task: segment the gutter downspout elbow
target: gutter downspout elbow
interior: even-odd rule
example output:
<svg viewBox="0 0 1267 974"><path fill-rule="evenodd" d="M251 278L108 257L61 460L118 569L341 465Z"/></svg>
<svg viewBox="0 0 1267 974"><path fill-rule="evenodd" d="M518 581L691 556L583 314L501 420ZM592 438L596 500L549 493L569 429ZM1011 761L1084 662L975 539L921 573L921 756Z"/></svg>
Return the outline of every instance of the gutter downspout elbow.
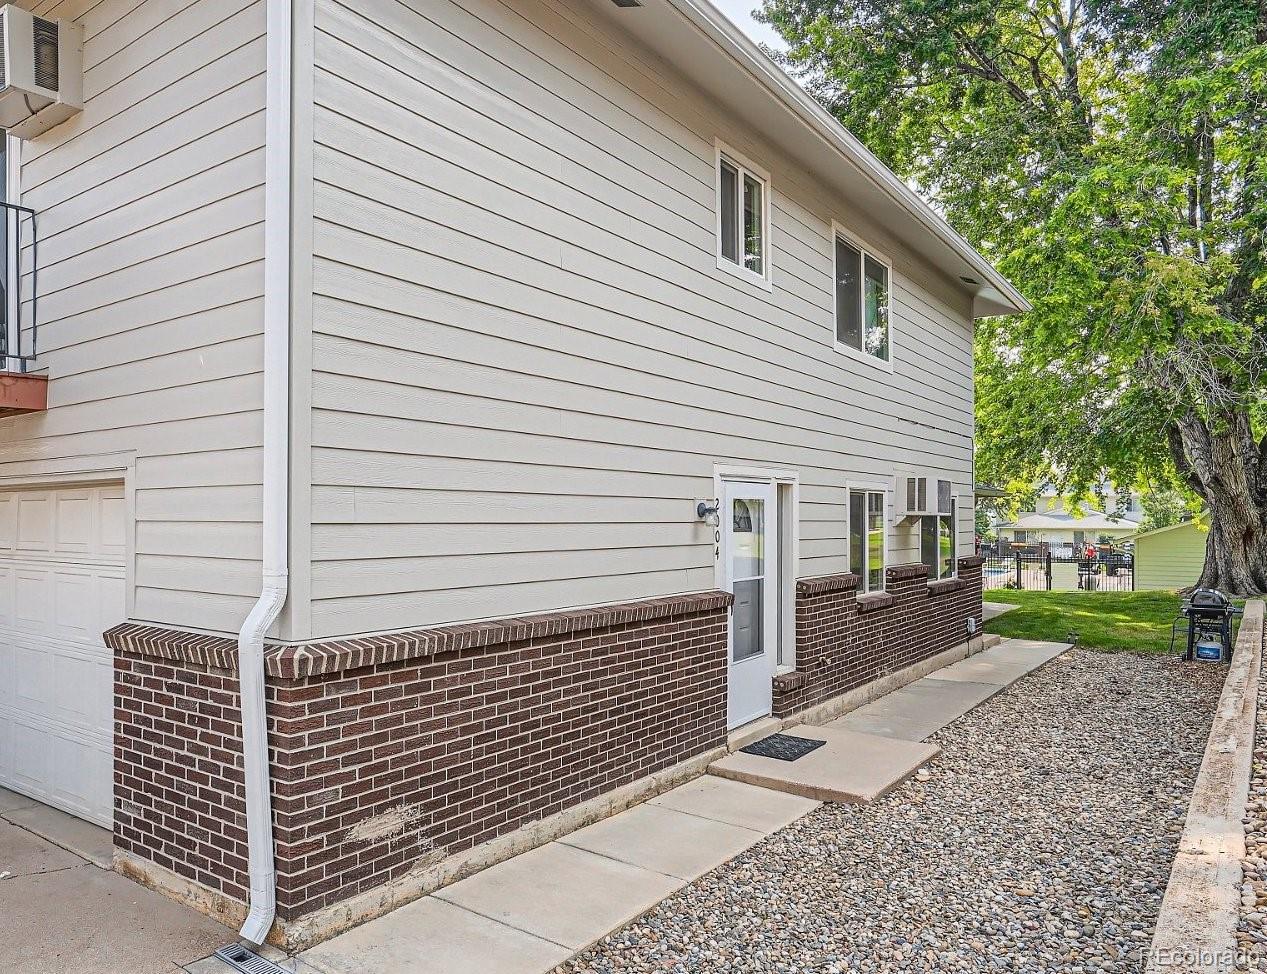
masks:
<svg viewBox="0 0 1267 974"><path fill-rule="evenodd" d="M265 638L285 604L288 592L288 528L289 512L292 211L292 0L266 0L266 64L263 352L262 514L261 594L245 620L237 641L250 894L248 912L239 936L256 947L264 943L274 923L276 911L276 882L266 701Z"/></svg>
<svg viewBox="0 0 1267 974"><path fill-rule="evenodd" d="M261 595L249 614L238 638L238 661L241 708L250 885L249 911L240 931L241 938L257 946L264 943L275 919L276 889L271 806L271 774L268 756L264 658L264 637L279 615L287 596L287 573L283 570L265 578Z"/></svg>

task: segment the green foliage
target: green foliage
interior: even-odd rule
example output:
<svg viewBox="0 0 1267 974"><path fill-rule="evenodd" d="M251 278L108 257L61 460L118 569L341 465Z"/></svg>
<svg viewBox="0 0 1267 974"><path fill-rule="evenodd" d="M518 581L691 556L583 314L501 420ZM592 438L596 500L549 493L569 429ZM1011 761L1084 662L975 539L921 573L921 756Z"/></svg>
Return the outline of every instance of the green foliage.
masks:
<svg viewBox="0 0 1267 974"><path fill-rule="evenodd" d="M974 531L976 536L984 540L994 540L995 536L990 511L983 505L978 504L974 512Z"/></svg>
<svg viewBox="0 0 1267 974"><path fill-rule="evenodd" d="M1055 477L1061 489L1076 495L1108 475L1118 484L1194 485L1175 459L1175 424L1188 417L1215 435L1234 427L1263 436L1267 337L1267 43L1267 6L1247 0L1064 0L766 0L763 15L791 45L785 62L837 117L898 173L911 181L1032 300L1032 314L982 321L977 330L978 474L985 481L1020 485Z"/></svg>
<svg viewBox="0 0 1267 974"><path fill-rule="evenodd" d="M1163 488L1145 491L1141 499L1144 515L1140 525L1140 531L1149 531L1176 524L1188 517L1196 516L1200 505L1194 505L1181 491Z"/></svg>

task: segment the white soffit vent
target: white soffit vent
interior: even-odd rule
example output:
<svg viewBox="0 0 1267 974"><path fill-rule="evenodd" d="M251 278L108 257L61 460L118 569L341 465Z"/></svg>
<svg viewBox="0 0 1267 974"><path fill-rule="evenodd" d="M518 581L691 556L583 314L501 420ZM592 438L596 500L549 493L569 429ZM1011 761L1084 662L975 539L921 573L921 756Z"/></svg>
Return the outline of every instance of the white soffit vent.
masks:
<svg viewBox="0 0 1267 974"><path fill-rule="evenodd" d="M82 29L72 21L41 18L13 4L0 7L0 127L21 140L35 138L82 110Z"/></svg>

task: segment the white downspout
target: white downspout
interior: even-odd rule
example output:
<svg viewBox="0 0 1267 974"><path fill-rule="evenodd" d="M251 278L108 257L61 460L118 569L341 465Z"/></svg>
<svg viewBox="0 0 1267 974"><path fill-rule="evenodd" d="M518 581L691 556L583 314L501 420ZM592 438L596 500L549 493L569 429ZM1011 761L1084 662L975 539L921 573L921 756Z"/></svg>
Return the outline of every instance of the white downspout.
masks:
<svg viewBox="0 0 1267 974"><path fill-rule="evenodd" d="M263 944L274 922L276 895L265 694L264 639L286 602L288 583L288 539L291 270L291 104L292 0L266 0L267 41L264 257L264 314L262 514L262 592L239 633L238 646L250 889L249 910L239 935L254 945Z"/></svg>

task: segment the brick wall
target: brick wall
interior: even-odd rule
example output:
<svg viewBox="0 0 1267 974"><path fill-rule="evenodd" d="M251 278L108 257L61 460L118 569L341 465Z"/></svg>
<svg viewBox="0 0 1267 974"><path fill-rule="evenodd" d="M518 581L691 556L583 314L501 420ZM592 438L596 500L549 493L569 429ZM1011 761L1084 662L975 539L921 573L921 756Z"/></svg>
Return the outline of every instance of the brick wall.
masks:
<svg viewBox="0 0 1267 974"><path fill-rule="evenodd" d="M725 741L728 594L705 593L581 611L271 649L266 654L279 917L294 920L718 746ZM116 844L238 902L246 900L246 847L235 646L232 640L127 624L106 634L116 653ZM886 592L858 598L852 574L801 580L797 586L797 672L774 678L774 714L786 717L962 642L968 615L981 619L980 559L961 559L959 579L929 583L924 566L894 566L887 571Z"/></svg>
<svg viewBox="0 0 1267 974"><path fill-rule="evenodd" d="M423 662L383 663L334 679L319 675L275 688L279 914L294 918L397 878L419 862L439 860L659 770L725 742L726 612L723 608L653 622L629 623L572 635L444 654Z"/></svg>
<svg viewBox="0 0 1267 974"><path fill-rule="evenodd" d="M966 619L974 617L979 627L982 620L981 558L969 557L958 561L958 578L930 583L926 566L919 564L893 566L886 570L885 592L857 596L857 576L849 574L800 580L797 584L796 622L797 642L797 671L774 678L773 715L787 717L911 665L966 640Z"/></svg>
<svg viewBox="0 0 1267 974"><path fill-rule="evenodd" d="M219 666L173 661L130 653L115 653L114 714L115 846L180 874L234 900L245 901L248 889L246 833L240 714L236 671Z"/></svg>
<svg viewBox="0 0 1267 974"><path fill-rule="evenodd" d="M279 917L295 919L716 747L725 741L727 594L706 593L578 612L272 650L266 655ZM234 647L229 641L197 637L197 645L149 627L123 626L106 635L116 652L116 777L118 846L236 899L245 900L245 841Z"/></svg>

